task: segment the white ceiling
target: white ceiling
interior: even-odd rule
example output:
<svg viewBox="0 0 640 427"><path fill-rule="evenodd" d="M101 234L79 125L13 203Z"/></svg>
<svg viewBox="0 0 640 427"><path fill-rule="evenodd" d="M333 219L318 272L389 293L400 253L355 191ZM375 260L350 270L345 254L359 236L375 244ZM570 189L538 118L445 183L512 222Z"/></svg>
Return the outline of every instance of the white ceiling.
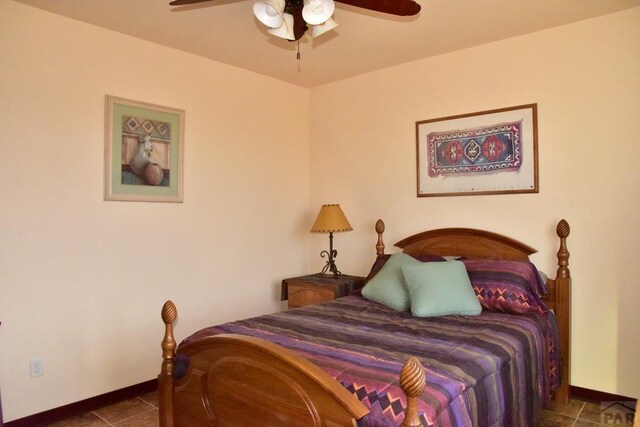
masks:
<svg viewBox="0 0 640 427"><path fill-rule="evenodd" d="M640 5L640 0L416 0L423 6L420 14L413 17L397 17L337 3L334 18L340 25L337 29L313 40L307 35L300 41L301 61L296 60L296 44L269 35L253 15L251 0L212 0L201 4L171 8L168 0L14 0L75 19L253 71L302 86L311 87L402 63L611 13Z"/></svg>

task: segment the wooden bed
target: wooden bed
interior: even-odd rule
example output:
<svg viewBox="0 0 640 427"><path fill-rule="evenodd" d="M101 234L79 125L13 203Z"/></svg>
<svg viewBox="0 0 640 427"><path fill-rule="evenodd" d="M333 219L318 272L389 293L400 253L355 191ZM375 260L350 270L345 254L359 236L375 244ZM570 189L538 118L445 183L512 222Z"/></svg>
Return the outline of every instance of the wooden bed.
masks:
<svg viewBox="0 0 640 427"><path fill-rule="evenodd" d="M329 375L307 360L280 346L254 337L229 334L217 335L183 346L180 353L189 356L190 364L187 373L178 380L174 379L176 344L173 334L173 325L177 317L177 311L172 301L167 301L162 308L162 318L165 325L165 333L162 342L163 360L158 382L160 417L161 426L355 426L358 419L366 415L368 410L360 401ZM395 243L403 252L414 256L427 254L443 256L507 260L526 260L537 250L525 244L508 237L486 231L464 228L447 228L418 233ZM556 278L547 280L548 292L543 302L556 314L562 359L563 384L555 391L554 400L566 404L569 399L570 323L571 280L566 242L570 229L567 221L561 220L555 229L560 241L557 255L558 265ZM412 357L405 364L400 375L400 384L407 397L407 405L403 426L421 426L416 403L425 385L425 371L418 360ZM378 256L383 255L385 248L383 237L385 226L381 219L374 226L378 235L376 250Z"/></svg>

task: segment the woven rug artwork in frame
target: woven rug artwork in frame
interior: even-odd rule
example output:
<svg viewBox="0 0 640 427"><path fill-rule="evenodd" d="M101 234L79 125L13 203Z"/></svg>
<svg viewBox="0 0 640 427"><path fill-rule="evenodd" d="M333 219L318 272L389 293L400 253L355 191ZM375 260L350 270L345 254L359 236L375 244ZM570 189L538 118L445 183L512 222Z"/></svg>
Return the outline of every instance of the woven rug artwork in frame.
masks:
<svg viewBox="0 0 640 427"><path fill-rule="evenodd" d="M537 136L537 104L520 106L428 120L416 122L417 154L418 197L491 194L526 193L538 193Z"/></svg>
<svg viewBox="0 0 640 427"><path fill-rule="evenodd" d="M428 147L428 172L430 176L462 174L489 173L504 171L516 171L520 168L522 159L521 136L522 122L514 122L471 129L442 132L432 132L427 135Z"/></svg>

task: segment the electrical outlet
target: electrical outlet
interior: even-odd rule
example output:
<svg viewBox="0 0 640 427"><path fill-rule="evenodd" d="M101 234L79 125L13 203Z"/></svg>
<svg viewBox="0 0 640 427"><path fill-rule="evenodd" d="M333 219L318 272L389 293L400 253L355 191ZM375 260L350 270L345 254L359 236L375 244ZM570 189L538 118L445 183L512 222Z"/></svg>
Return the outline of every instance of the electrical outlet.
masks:
<svg viewBox="0 0 640 427"><path fill-rule="evenodd" d="M32 359L30 362L30 374L31 378L42 376L44 373L43 364L43 360L44 359L41 358L37 359Z"/></svg>

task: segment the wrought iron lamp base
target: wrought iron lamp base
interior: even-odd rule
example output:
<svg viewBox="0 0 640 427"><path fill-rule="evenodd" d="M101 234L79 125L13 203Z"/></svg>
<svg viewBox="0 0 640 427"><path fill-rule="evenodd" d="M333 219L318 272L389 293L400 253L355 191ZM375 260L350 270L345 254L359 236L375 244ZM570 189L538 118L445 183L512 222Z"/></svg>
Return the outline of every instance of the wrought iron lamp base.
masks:
<svg viewBox="0 0 640 427"><path fill-rule="evenodd" d="M336 278L342 274L337 268L335 263L335 259L337 256L337 250L333 249L333 234L331 231L329 235L330 242L330 246L329 251L322 251L320 254L322 258L328 257L328 259L325 265L321 271L317 276L321 276L330 271L333 273L334 278Z"/></svg>

